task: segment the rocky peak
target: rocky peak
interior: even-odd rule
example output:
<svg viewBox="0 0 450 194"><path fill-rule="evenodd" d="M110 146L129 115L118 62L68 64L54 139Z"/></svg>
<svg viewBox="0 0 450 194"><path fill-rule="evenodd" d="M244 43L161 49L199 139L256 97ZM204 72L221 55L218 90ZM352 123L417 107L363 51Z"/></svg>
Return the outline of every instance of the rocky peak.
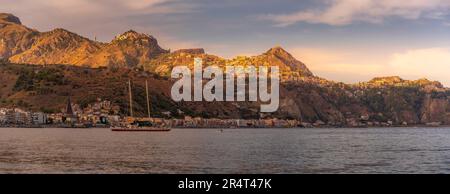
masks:
<svg viewBox="0 0 450 194"><path fill-rule="evenodd" d="M279 45L268 50L265 54L266 55L278 57L278 58L288 60L295 59L291 54L281 47Z"/></svg>
<svg viewBox="0 0 450 194"><path fill-rule="evenodd" d="M39 32L32 29L30 29L25 26L21 25L20 19L12 14L0 13L0 58L8 58L14 55L22 52L30 48Z"/></svg>
<svg viewBox="0 0 450 194"><path fill-rule="evenodd" d="M53 37L58 37L67 39L67 38L79 40L83 39L86 40L88 39L84 38L77 34L61 28L58 28L51 31L42 34L45 36L45 35Z"/></svg>
<svg viewBox="0 0 450 194"><path fill-rule="evenodd" d="M271 64L272 65L277 65L281 67L285 66L288 67L289 71L295 72L299 74L301 76L313 76L312 72L307 68L305 64L299 61L284 49L279 46L277 46L270 49L262 55L265 59L266 57ZM290 72L287 73L290 74Z"/></svg>
<svg viewBox="0 0 450 194"><path fill-rule="evenodd" d="M129 30L129 31L115 37L115 39L111 42L115 43L130 42L142 44L157 44L157 40L152 36L146 34L140 33L137 32L133 30Z"/></svg>
<svg viewBox="0 0 450 194"><path fill-rule="evenodd" d="M117 36L108 44L104 44L98 52L96 52L88 58L79 63L83 64L87 64L92 67L112 66L117 67L117 66L126 67L133 67L137 65L145 63L159 55L163 53L167 53L169 52L161 48L158 44L157 40L153 37L149 35L141 33L131 30Z"/></svg>
<svg viewBox="0 0 450 194"><path fill-rule="evenodd" d="M121 50L120 52L128 53L132 55L136 58L141 58L141 56L147 56L148 58L152 58L162 53L167 53L169 52L159 47L157 39L150 35L149 35L130 30L118 36L108 45L108 49L113 50Z"/></svg>
<svg viewBox="0 0 450 194"><path fill-rule="evenodd" d="M287 51L280 46L276 46L274 47L269 49L266 53L266 54L281 55L290 55Z"/></svg>
<svg viewBox="0 0 450 194"><path fill-rule="evenodd" d="M48 33L56 34L58 33L61 34L76 34L74 33L73 33L65 29L61 28L57 28L53 30Z"/></svg>
<svg viewBox="0 0 450 194"><path fill-rule="evenodd" d="M11 14L7 13L0 13L0 23L13 23L21 25L22 24L19 18Z"/></svg>

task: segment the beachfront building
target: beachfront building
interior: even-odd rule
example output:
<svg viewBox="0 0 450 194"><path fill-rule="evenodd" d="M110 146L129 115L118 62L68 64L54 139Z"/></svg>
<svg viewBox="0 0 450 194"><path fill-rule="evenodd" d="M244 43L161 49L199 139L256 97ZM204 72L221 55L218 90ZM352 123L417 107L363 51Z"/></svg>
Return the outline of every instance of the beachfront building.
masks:
<svg viewBox="0 0 450 194"><path fill-rule="evenodd" d="M47 116L45 113L39 112L31 112L27 111L17 108L0 108L0 122L1 124L18 125L35 125L46 124L47 122Z"/></svg>
<svg viewBox="0 0 450 194"><path fill-rule="evenodd" d="M42 112L34 112L32 113L31 114L31 119L33 124L38 125L46 124L48 120L47 118L47 114L46 114Z"/></svg>
<svg viewBox="0 0 450 194"><path fill-rule="evenodd" d="M0 124L2 124L6 122L6 115L7 109L1 108L0 109Z"/></svg>
<svg viewBox="0 0 450 194"><path fill-rule="evenodd" d="M11 109L5 109L4 112L5 112L4 117L4 123L9 124L24 125L31 124L31 119L30 112L25 111L21 109L15 108Z"/></svg>

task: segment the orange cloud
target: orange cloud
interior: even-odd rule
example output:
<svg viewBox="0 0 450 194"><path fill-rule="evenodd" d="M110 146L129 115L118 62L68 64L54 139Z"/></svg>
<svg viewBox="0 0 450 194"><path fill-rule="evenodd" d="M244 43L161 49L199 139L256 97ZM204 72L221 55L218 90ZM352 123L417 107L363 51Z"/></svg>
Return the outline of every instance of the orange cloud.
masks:
<svg viewBox="0 0 450 194"><path fill-rule="evenodd" d="M297 58L308 65L311 70L318 73L323 72L347 73L351 74L370 75L378 74L383 70L379 63L385 63L380 57L368 55L366 51L357 52L353 51L345 50L332 49L314 48L294 48L289 50L293 53L293 55Z"/></svg>
<svg viewBox="0 0 450 194"><path fill-rule="evenodd" d="M347 25L357 21L364 22L377 23L381 22L386 18L395 16L407 19L417 19L421 17L427 17L436 19L436 13L441 13L450 10L450 0L411 0L407 1L401 0L333 0L329 1L325 1L325 8L320 8L305 10L287 14L273 14L262 17L265 19L276 22L278 26L288 26L299 22L316 23L320 23L339 26L343 25Z"/></svg>
<svg viewBox="0 0 450 194"><path fill-rule="evenodd" d="M400 53L395 54L391 57L388 65L392 72L409 79L427 78L429 79L441 81L445 86L450 86L450 48L426 48L424 49L420 49L410 50Z"/></svg>
<svg viewBox="0 0 450 194"><path fill-rule="evenodd" d="M389 51L384 53L376 52L371 52L367 50L344 50L316 48L291 48L290 50L296 58L305 63L316 75L337 81L341 81L349 83L355 83L372 79L373 77L398 75L406 79L416 79L425 78L442 82L445 86L450 86L450 77L448 74L450 71L450 48L432 48L414 49L399 51Z"/></svg>

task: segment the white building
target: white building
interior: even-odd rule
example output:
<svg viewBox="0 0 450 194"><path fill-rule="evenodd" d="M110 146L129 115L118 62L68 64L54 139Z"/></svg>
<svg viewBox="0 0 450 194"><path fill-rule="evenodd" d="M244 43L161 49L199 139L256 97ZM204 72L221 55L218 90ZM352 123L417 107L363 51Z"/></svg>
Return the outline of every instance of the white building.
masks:
<svg viewBox="0 0 450 194"><path fill-rule="evenodd" d="M31 114L31 119L33 124L46 124L47 122L47 115L45 113L39 112L35 112Z"/></svg>
<svg viewBox="0 0 450 194"><path fill-rule="evenodd" d="M5 109L1 108L0 111L0 123L5 123L6 121L6 117L7 109Z"/></svg>
<svg viewBox="0 0 450 194"><path fill-rule="evenodd" d="M31 118L29 112L27 112L17 108L13 109L7 109L6 111L4 121L5 119L5 123L16 124L27 124L31 122Z"/></svg>

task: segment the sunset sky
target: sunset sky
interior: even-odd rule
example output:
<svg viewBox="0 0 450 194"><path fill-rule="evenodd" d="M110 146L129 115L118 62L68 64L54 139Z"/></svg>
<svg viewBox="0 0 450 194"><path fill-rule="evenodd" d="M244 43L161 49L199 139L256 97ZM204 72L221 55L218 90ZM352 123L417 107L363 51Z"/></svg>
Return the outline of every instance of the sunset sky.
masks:
<svg viewBox="0 0 450 194"><path fill-rule="evenodd" d="M450 86L450 13L450 0L272 0L39 0L0 0L0 12L12 13L20 18L24 24L42 31L47 31L57 27L61 27L90 38L107 42L111 40L114 36L130 29L150 34L157 38L162 47L173 50L181 48L200 47L205 48L208 53L230 58L239 55L254 55L262 53L274 46L282 46L310 68L317 75L329 79L351 83L368 80L376 76L398 75L407 79L427 78L440 81L446 86Z"/></svg>

